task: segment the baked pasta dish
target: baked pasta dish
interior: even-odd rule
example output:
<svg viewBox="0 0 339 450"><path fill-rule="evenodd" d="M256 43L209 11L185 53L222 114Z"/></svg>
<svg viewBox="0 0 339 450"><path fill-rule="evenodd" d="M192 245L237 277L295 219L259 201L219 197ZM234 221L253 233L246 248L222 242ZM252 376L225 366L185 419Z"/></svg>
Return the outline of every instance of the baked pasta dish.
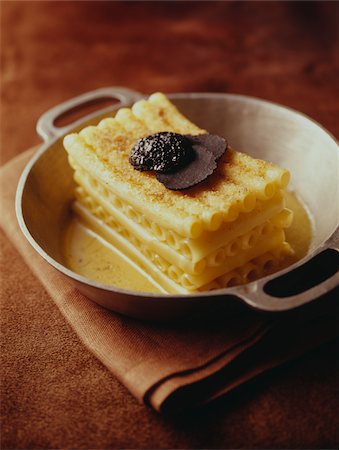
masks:
<svg viewBox="0 0 339 450"><path fill-rule="evenodd" d="M285 207L284 190L289 181L289 172L275 165L236 151L228 145L224 138L210 134L192 123L178 111L165 95L156 92L146 100L140 100L131 107L119 109L114 118L105 118L96 126L88 126L78 133L68 134L63 141L77 184L73 208L77 217L83 224L120 251L164 293L188 293L228 287L249 282L282 267L294 252L285 239L284 229L291 224L293 213Z"/></svg>

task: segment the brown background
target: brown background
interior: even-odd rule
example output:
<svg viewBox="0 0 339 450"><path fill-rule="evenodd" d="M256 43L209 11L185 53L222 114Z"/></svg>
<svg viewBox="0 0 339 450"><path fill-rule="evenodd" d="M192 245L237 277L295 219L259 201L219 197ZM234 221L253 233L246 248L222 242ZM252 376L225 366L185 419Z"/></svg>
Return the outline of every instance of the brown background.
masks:
<svg viewBox="0 0 339 450"><path fill-rule="evenodd" d="M339 136L338 67L338 3L333 2L50 2L1 2L1 111L1 159L2 163L40 141L35 132L35 122L44 111L66 99L95 88L112 85L124 86L147 93L159 90L166 92L212 91L247 94L278 102L302 111L320 122L335 135ZM162 418L138 403L114 377L84 348L6 238L2 235L1 293L2 299L2 448L324 448L337 446L336 423L336 377L335 344L326 345L299 360L260 378L205 409L184 417Z"/></svg>

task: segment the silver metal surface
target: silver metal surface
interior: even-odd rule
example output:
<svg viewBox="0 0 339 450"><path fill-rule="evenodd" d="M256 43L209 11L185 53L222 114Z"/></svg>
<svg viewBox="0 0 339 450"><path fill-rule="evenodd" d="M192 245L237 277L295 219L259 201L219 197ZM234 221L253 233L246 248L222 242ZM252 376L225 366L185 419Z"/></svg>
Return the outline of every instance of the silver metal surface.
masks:
<svg viewBox="0 0 339 450"><path fill-rule="evenodd" d="M282 271L243 286L189 295L165 295L135 292L104 285L80 276L64 266L61 248L63 229L69 210L69 204L73 197L74 182L62 143L62 137L72 130L78 130L85 126L98 123L103 117L114 114L116 109L133 103L144 96L128 89L111 87L97 90L68 101L46 112L38 121L37 130L45 142L26 167L22 175L17 189L16 206L18 221L25 236L39 254L74 283L81 292L102 306L130 316L149 319L167 319L197 315L201 313L224 310L226 315L240 304L262 311L274 312L290 310L315 300L338 285L339 279L338 272L318 285L298 294L282 298L266 294L265 287L268 282L299 267L306 267L305 263L321 252L329 248L338 250L339 194L338 178L339 168L339 155L338 144L331 134L311 119L295 111L266 101L238 95L198 93L169 95L172 101L194 122L213 133L225 136L233 147L250 155L274 162L289 169L292 175L291 185L308 207L313 221L313 237L308 255L302 260ZM76 107L93 100L108 97L119 100L119 104L92 114L66 127L58 128L53 125L57 117ZM53 166L53 182L58 184L57 189L47 189L51 171Z"/></svg>
<svg viewBox="0 0 339 450"><path fill-rule="evenodd" d="M93 101L97 101L101 99L106 99L111 98L119 102L115 108L129 105L141 98L141 94L135 92L123 87L106 87L94 90L68 100L46 111L39 119L37 123L37 132L45 142L55 139L56 137L65 135L68 131L83 123L84 118L79 119L68 126L60 127L55 126L56 119L74 109ZM103 115L112 111L112 107L109 106L98 111L96 111L86 116L86 121L96 117L99 115Z"/></svg>

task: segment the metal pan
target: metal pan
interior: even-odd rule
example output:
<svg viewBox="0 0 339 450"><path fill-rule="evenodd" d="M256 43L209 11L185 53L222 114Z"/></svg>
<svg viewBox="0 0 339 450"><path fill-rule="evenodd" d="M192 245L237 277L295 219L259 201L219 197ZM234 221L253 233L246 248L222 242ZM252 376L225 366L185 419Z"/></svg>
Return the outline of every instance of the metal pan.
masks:
<svg viewBox="0 0 339 450"><path fill-rule="evenodd" d="M23 233L34 248L45 260L71 280L82 293L100 305L123 314L143 319L169 319L181 317L190 317L208 313L219 314L220 308L228 314L239 306L274 313L290 310L315 301L338 286L338 252L339 240L338 225L339 213L338 190L338 145L333 136L313 120L293 110L258 99L237 95L204 93L174 94L169 96L182 112L198 124L211 132L226 136L233 147L257 157L271 161L289 169L292 174L291 186L300 196L308 207L313 220L313 238L308 255L302 260L282 271L243 286L189 295L166 295L135 292L104 285L81 276L65 267L61 247L62 234L73 195L74 184L72 175L62 143L62 138L66 133L100 121L103 117L114 114L116 108L130 104L145 96L124 88L109 87L81 95L49 110L38 120L37 131L45 142L25 168L18 185L16 200L17 217ZM102 98L112 98L118 100L119 104L87 116L66 127L58 128L54 125L56 119L77 107Z"/></svg>

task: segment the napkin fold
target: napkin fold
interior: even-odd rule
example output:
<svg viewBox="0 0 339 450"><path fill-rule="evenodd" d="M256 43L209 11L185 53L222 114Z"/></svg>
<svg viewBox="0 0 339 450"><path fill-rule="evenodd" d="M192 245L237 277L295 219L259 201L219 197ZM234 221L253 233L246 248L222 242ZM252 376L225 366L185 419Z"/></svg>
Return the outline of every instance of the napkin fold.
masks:
<svg viewBox="0 0 339 450"><path fill-rule="evenodd" d="M45 262L28 243L19 228L16 218L14 205L16 188L22 170L35 151L31 150L20 155L1 168L0 224L10 240L20 253L29 267L47 290L53 300L86 347L123 383L138 400L147 404L159 412L169 412L204 404L226 393L259 374L296 357L334 338L336 334L335 314L331 308L313 315L305 315L303 310L291 316L274 318L251 313L216 321L189 323L165 323L145 322L122 316L107 310L91 301L83 295L61 274Z"/></svg>

